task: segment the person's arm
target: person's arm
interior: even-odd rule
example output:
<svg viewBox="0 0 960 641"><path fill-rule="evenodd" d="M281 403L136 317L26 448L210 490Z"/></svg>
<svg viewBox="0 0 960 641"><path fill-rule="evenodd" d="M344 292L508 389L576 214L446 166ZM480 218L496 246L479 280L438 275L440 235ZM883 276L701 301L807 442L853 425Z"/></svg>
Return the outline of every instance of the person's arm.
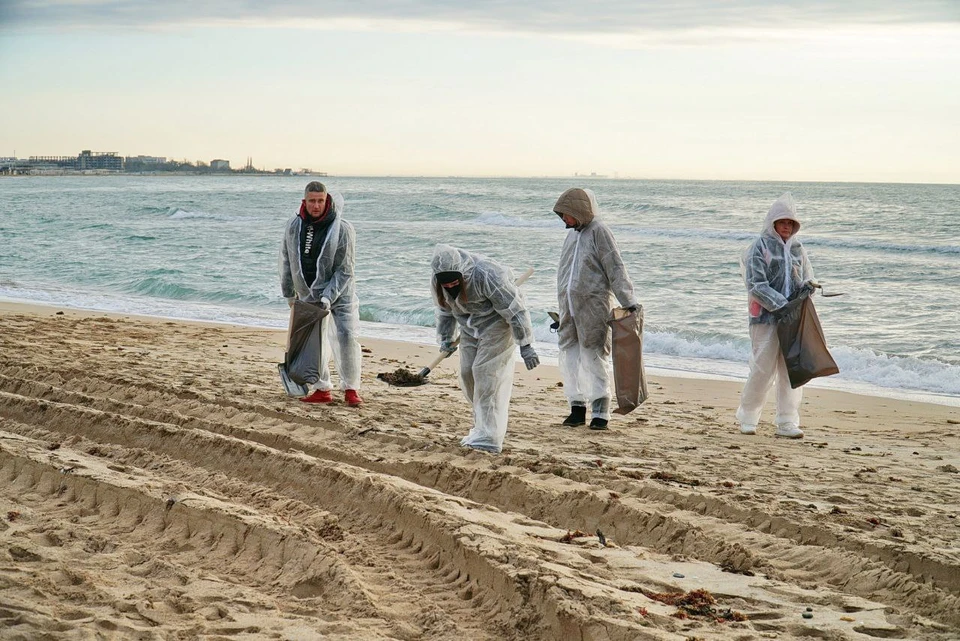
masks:
<svg viewBox="0 0 960 641"><path fill-rule="evenodd" d="M331 305L341 297L354 277L355 253L355 232L352 226L342 221L340 228L340 236L337 249L334 255L334 272L326 286L317 300L321 301L325 297Z"/></svg>
<svg viewBox="0 0 960 641"><path fill-rule="evenodd" d="M781 308L787 304L787 298L769 284L768 266L764 256L764 248L761 241L757 241L749 251L744 264L745 280L749 295L768 311L773 311Z"/></svg>
<svg viewBox="0 0 960 641"><path fill-rule="evenodd" d="M490 300L494 310L506 320L510 327L515 342L522 347L531 344L534 340L532 324L521 293L519 289L506 274L498 271L485 273L478 276L477 281L479 293Z"/></svg>
<svg viewBox="0 0 960 641"><path fill-rule="evenodd" d="M279 269L282 295L287 299L288 303L292 304L292 300L296 298L296 292L294 287L290 262L287 250L287 235L289 232L289 227L285 231L281 245L279 257Z"/></svg>
<svg viewBox="0 0 960 641"><path fill-rule="evenodd" d="M456 319L451 310L438 306L436 308L436 321L437 341L441 348L441 351L446 351L453 352L456 348L452 346L458 335L458 328Z"/></svg>
<svg viewBox="0 0 960 641"><path fill-rule="evenodd" d="M599 255L598 257L612 292L622 307L635 309L638 305L635 295L634 287L620 253L618 246L612 233L606 226L598 228L595 234L596 244Z"/></svg>

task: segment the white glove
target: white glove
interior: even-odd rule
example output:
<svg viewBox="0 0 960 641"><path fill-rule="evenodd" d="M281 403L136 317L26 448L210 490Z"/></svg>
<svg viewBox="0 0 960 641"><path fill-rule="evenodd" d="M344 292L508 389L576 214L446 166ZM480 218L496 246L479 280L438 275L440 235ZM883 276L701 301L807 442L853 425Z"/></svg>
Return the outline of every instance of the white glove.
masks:
<svg viewBox="0 0 960 641"><path fill-rule="evenodd" d="M539 358L532 345L525 345L520 347L520 354L524 361L527 370L532 370L540 364Z"/></svg>
<svg viewBox="0 0 960 641"><path fill-rule="evenodd" d="M331 302L328 298L324 297L321 297L320 302L320 307L325 310L330 310L331 306Z"/></svg>

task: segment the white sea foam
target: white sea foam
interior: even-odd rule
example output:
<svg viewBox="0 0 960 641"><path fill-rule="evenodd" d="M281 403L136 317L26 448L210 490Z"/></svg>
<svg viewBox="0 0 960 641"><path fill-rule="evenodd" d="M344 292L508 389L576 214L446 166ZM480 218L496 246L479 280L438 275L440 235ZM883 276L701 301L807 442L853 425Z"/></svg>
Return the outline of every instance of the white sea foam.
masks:
<svg viewBox="0 0 960 641"><path fill-rule="evenodd" d="M816 385L877 395L929 395L931 402L960 404L960 367L909 357L897 357L840 346L831 350L842 372L830 382L818 380ZM279 329L287 325L286 311L278 305L275 309L239 309L230 306L158 300L147 297L132 298L90 294L79 296L74 292L30 289L0 284L0 299L74 308L187 320L216 322ZM644 334L645 363L656 370L672 375L690 375L700 377L745 378L750 347L733 341L704 342L668 332L650 331ZM429 327L399 323L362 321L360 330L364 336L425 344L435 344L435 330ZM535 331L537 349L544 357L555 359L558 353L556 335L537 325ZM945 394L948 398L934 397Z"/></svg>

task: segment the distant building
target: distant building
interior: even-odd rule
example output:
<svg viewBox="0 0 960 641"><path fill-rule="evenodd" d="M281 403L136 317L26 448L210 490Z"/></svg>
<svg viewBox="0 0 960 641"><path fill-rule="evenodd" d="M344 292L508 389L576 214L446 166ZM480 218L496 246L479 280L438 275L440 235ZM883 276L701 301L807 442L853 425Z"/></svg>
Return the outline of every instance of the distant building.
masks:
<svg viewBox="0 0 960 641"><path fill-rule="evenodd" d="M125 158L125 164L136 163L140 163L144 165L155 165L164 164L168 161L166 157L162 157L139 155L138 156Z"/></svg>
<svg viewBox="0 0 960 641"><path fill-rule="evenodd" d="M221 159L213 159L210 164L211 169L215 171L230 171L230 161Z"/></svg>
<svg viewBox="0 0 960 641"><path fill-rule="evenodd" d="M84 149L76 159L77 164L75 168L82 171L86 170L123 171L123 158L117 155L116 152L93 152Z"/></svg>
<svg viewBox="0 0 960 641"><path fill-rule="evenodd" d="M69 156L29 156L27 163L31 168L42 169L76 169L77 165L78 157Z"/></svg>

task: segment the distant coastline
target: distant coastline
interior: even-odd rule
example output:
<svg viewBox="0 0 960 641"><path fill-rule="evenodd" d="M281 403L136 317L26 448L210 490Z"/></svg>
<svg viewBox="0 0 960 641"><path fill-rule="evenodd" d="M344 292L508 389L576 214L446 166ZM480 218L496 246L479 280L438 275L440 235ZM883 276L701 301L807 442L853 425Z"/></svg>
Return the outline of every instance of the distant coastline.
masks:
<svg viewBox="0 0 960 641"><path fill-rule="evenodd" d="M60 177L68 176L73 177L102 177L117 176L140 177L254 177L316 177L327 178L332 176L324 172L302 173L287 173L271 171L241 172L209 172L187 171L159 171L127 172L87 170L83 171L65 171L43 171L12 174L8 173L0 173L0 178L27 178Z"/></svg>

